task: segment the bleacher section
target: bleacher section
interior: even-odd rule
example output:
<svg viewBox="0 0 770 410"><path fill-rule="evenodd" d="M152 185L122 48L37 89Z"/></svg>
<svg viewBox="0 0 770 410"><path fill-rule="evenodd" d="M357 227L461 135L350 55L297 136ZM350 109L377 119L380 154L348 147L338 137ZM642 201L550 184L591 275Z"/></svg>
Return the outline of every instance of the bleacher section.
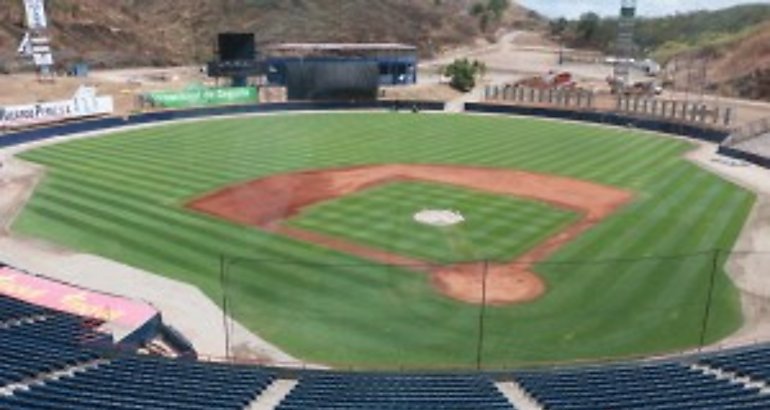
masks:
<svg viewBox="0 0 770 410"><path fill-rule="evenodd" d="M34 305L5 296L0 295L0 332L12 333L17 336L28 336L40 340L54 341L60 344L74 344L78 345L91 344L112 344L112 339L109 334L102 333L97 330L103 323L102 321L84 318Z"/></svg>
<svg viewBox="0 0 770 410"><path fill-rule="evenodd" d="M103 322L52 310L0 295L0 392L0 409L242 409L255 399L275 378L271 372L255 367L200 363L193 361L179 361L135 355L113 357L112 338L96 330Z"/></svg>
<svg viewBox="0 0 770 410"><path fill-rule="evenodd" d="M36 378L38 375L48 373L95 360L99 356L95 353L63 343L37 337L33 334L29 335L16 334L15 330L20 329L20 327L0 331L0 386L4 386Z"/></svg>
<svg viewBox="0 0 770 410"><path fill-rule="evenodd" d="M760 346L710 355L700 360L699 363L717 369L735 374L742 377L749 377L754 380L770 383L770 346Z"/></svg>
<svg viewBox="0 0 770 410"><path fill-rule="evenodd" d="M86 343L111 343L110 335L100 334L95 330L100 323L88 320L64 313L57 312L0 295L0 387L34 378L41 374L52 372L97 359L98 355L81 347Z"/></svg>
<svg viewBox="0 0 770 410"><path fill-rule="evenodd" d="M760 388L748 388L742 384L721 380L678 362L665 362L654 364L641 364L611 367L540 372L520 372L515 374L515 379L546 409L576 410L615 409L650 409L663 410L686 409L690 410L707 409L770 409L770 395L760 394Z"/></svg>
<svg viewBox="0 0 770 410"><path fill-rule="evenodd" d="M0 323L4 323L10 320L16 320L28 318L48 313L47 309L42 307L29 304L0 295Z"/></svg>
<svg viewBox="0 0 770 410"><path fill-rule="evenodd" d="M279 410L312 409L485 409L513 409L510 403L486 376L470 375L427 375L385 374L360 374L325 372L307 373L301 377L297 386L278 406Z"/></svg>
<svg viewBox="0 0 770 410"><path fill-rule="evenodd" d="M770 344L654 362L642 362L600 366L479 374L451 374L362 373L310 370L284 370L153 357L116 351L109 336L98 332L99 322L0 296L0 409L33 410L107 409L111 410L148 409L186 410L255 408L263 393L282 375L288 380L299 379L274 400L280 410L321 409L515 409L509 398L518 402L521 398L504 395L495 384L520 386L532 400L530 408L554 410L639 409L673 410L677 409L704 410L770 409Z"/></svg>
<svg viewBox="0 0 770 410"><path fill-rule="evenodd" d="M75 373L73 377L65 377L33 386L28 390L15 392L12 396L0 399L0 405L16 408L45 409L176 409L196 410L219 409L243 409L253 401L261 391L271 383L274 378L270 373L255 367L230 366L141 357L126 357L116 359L87 370Z"/></svg>

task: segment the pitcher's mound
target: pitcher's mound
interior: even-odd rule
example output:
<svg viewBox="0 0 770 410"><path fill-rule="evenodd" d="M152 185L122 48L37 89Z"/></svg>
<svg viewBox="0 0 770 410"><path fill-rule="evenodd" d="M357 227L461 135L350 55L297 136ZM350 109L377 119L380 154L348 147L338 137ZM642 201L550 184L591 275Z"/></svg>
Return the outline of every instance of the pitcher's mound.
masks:
<svg viewBox="0 0 770 410"><path fill-rule="evenodd" d="M457 225L466 221L464 217L459 211L443 210L424 210L415 214L413 218L417 222L425 225L441 227L445 227Z"/></svg>

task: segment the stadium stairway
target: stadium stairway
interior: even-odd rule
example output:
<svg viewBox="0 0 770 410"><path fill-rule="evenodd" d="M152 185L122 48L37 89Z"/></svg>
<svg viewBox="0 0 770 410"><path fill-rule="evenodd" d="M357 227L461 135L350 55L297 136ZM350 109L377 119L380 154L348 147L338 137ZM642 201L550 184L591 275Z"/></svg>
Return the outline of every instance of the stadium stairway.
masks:
<svg viewBox="0 0 770 410"><path fill-rule="evenodd" d="M263 391L261 395L249 406L248 410L272 410L278 407L281 402L297 386L298 381L294 379L277 379Z"/></svg>
<svg viewBox="0 0 770 410"><path fill-rule="evenodd" d="M760 388L765 393L770 394L770 347L766 346L755 346L726 352L714 353L702 357L693 367L697 368L706 373L713 374L717 377L731 380L752 387Z"/></svg>
<svg viewBox="0 0 770 410"><path fill-rule="evenodd" d="M743 385L747 389L759 389L760 393L766 394L770 392L767 383L763 381L758 381L748 376L742 376L737 373L716 368L701 364L693 364L690 368L696 371L702 372L703 374L712 376L719 380L725 380L731 383Z"/></svg>
<svg viewBox="0 0 770 410"><path fill-rule="evenodd" d="M543 410L543 408L537 400L528 394L519 384L514 381L496 382L497 387L503 394L513 405L516 409L523 410Z"/></svg>

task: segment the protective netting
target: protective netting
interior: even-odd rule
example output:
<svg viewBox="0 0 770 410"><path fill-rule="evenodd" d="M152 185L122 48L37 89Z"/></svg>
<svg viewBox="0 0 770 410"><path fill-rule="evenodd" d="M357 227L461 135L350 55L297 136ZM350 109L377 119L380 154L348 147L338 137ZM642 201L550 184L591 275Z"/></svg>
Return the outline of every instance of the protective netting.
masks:
<svg viewBox="0 0 770 410"><path fill-rule="evenodd" d="M533 365L610 360L683 352L723 342L743 325L740 290L753 291L762 302L770 292L770 284L749 289L751 283L762 282L747 263L769 266L770 254L707 251L688 255L624 258L590 261L555 260L530 266L523 263L503 266L495 261L470 262L462 265L463 281L447 281L443 276L450 268L433 264L384 264L331 255L328 261L294 259L284 260L224 256L221 279L226 312L239 321L257 325L258 334L310 364L323 364L341 368L392 369L499 369ZM509 304L494 297L502 291L520 291L514 286L531 286L530 282L505 277L526 271L537 276L544 286L532 299ZM735 282L725 273L725 265L736 275ZM237 360L237 340L233 340L232 353ZM744 273L732 268L743 265ZM456 297L461 290L466 297Z"/></svg>

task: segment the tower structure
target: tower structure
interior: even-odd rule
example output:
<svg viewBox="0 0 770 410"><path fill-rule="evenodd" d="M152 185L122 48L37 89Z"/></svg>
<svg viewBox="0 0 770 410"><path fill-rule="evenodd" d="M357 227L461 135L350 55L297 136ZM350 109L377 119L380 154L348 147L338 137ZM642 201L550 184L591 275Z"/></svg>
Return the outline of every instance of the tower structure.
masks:
<svg viewBox="0 0 770 410"><path fill-rule="evenodd" d="M616 44L616 54L617 60L614 70L614 76L615 80L625 86L629 85L630 81L630 73L632 65L631 59L634 57L635 44L634 39L634 35L637 11L637 0L621 0L621 6Z"/></svg>

